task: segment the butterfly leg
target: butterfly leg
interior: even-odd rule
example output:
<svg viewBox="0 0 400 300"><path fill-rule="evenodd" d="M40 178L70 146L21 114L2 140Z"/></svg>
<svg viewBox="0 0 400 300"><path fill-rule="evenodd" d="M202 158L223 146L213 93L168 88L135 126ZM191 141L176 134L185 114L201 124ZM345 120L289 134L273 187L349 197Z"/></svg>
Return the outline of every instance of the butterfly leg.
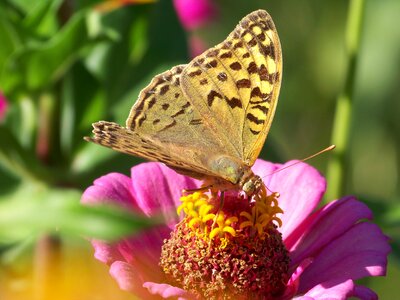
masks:
<svg viewBox="0 0 400 300"><path fill-rule="evenodd" d="M224 191L221 191L220 198L219 196L220 201L219 206L214 218L213 223L211 229L212 227L212 230L217 222L219 215L223 208L224 204Z"/></svg>
<svg viewBox="0 0 400 300"><path fill-rule="evenodd" d="M219 227L218 226L218 224L217 224L220 213L224 205L224 191L221 191L220 198L219 196L220 201L218 209L213 220L213 222L211 226L211 232L214 228L215 230L215 226ZM212 239L210 239L209 242L209 247L212 247Z"/></svg>
<svg viewBox="0 0 400 300"><path fill-rule="evenodd" d="M203 186L199 188L193 189L184 189L183 188L182 193L186 194L190 193L189 194L194 192L198 192L210 190L213 186L214 185L206 185L208 186Z"/></svg>
<svg viewBox="0 0 400 300"><path fill-rule="evenodd" d="M217 213L217 216L222 209L224 205L224 191L221 191L220 199L220 203Z"/></svg>

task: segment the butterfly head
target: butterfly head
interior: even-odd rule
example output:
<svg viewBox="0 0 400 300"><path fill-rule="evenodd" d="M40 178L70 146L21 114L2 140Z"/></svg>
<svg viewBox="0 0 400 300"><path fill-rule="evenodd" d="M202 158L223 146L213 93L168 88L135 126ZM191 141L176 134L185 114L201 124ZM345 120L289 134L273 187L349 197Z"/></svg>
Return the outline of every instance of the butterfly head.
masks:
<svg viewBox="0 0 400 300"><path fill-rule="evenodd" d="M258 193L260 190L263 184L263 182L261 178L259 176L255 175L252 172L251 176L247 177L243 182L242 186L242 190L249 196L251 196Z"/></svg>

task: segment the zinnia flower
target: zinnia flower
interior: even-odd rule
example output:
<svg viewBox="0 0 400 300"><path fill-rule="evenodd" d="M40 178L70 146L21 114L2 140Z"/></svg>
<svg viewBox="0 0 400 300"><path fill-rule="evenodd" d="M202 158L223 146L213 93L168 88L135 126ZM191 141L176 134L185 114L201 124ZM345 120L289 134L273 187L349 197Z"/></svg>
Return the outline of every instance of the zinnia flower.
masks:
<svg viewBox="0 0 400 300"><path fill-rule="evenodd" d="M302 162L287 170L268 175L292 163L281 165L258 160L253 168L254 173L262 177L269 190L280 193L277 203L278 193L261 193L259 198L265 202L258 208L260 201L253 202L236 193L226 193L222 209L213 210L214 205L218 207L220 196L197 192L182 197L182 189L191 189L199 187L201 183L191 178L180 175L159 163L146 163L131 168L131 178L121 174L112 173L98 179L83 193L82 202L89 204L104 202L113 203L148 216L163 215L166 224L112 244L99 241L92 241L97 259L109 265L111 274L123 290L127 290L144 299L203 299L345 299L352 296L364 299L378 299L372 290L356 284L355 280L365 277L385 275L388 254L390 250L387 238L376 225L366 221L372 219L372 214L366 205L350 196L334 201L317 210L316 209L326 189L325 179L312 167ZM180 220L174 211L178 208L187 214Z"/></svg>

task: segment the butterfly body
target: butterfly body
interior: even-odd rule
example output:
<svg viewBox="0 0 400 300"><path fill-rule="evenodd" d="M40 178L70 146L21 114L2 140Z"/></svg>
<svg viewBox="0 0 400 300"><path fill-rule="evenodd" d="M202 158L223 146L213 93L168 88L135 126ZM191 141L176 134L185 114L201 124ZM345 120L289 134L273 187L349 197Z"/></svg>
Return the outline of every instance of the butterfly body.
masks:
<svg viewBox="0 0 400 300"><path fill-rule="evenodd" d="M142 157L149 160L162 162L179 173L203 180L221 190L235 189L244 191L249 195L256 193L262 184L261 179L250 170L260 152L270 128L277 103L282 73L282 59L279 39L271 18L267 12L260 10L252 13L244 18L226 40L195 58L188 65L180 65L154 77L150 84L142 90L137 101L133 106L124 127L112 122L101 121L94 124L93 136L86 140L132 155Z"/></svg>

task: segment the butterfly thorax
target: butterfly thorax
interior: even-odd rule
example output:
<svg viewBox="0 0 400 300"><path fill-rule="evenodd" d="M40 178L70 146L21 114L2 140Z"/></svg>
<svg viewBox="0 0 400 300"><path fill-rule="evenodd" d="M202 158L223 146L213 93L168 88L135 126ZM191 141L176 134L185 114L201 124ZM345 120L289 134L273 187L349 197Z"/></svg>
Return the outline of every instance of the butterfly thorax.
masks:
<svg viewBox="0 0 400 300"><path fill-rule="evenodd" d="M217 155L215 156L211 156L208 162L209 168L214 172L221 175L221 177L225 179L223 180L214 179L213 186L221 190L237 189L242 190L249 196L256 194L260 189L263 183L261 178L253 173L250 167L244 164L239 160L229 156L223 155Z"/></svg>

